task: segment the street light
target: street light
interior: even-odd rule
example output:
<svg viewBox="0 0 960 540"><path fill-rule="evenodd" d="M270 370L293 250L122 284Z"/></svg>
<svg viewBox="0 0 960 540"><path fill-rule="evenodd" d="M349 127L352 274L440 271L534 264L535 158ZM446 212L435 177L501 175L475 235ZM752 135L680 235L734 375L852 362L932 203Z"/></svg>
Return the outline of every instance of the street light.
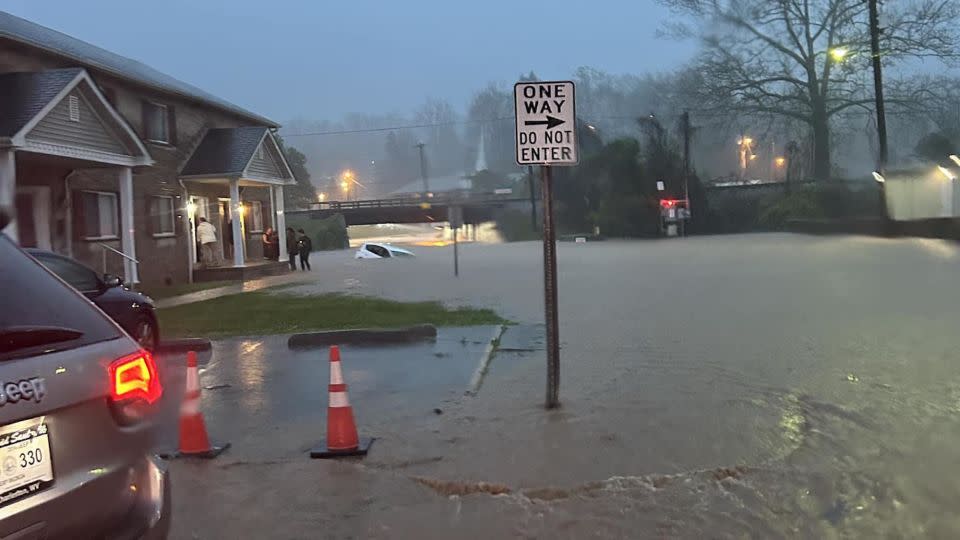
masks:
<svg viewBox="0 0 960 540"><path fill-rule="evenodd" d="M956 155L950 155L949 158L950 159L956 164L959 166L960 166L960 157L959 157Z"/></svg>
<svg viewBox="0 0 960 540"><path fill-rule="evenodd" d="M319 202L324 202L326 198L326 194L325 192L321 192L318 194L318 198Z"/></svg>
<svg viewBox="0 0 960 540"><path fill-rule="evenodd" d="M829 50L830 55L835 62L842 62L848 54L849 50L843 47L839 47Z"/></svg>
<svg viewBox="0 0 960 540"><path fill-rule="evenodd" d="M786 163L786 158L784 157L776 157L774 161L777 168L783 168Z"/></svg>
<svg viewBox="0 0 960 540"><path fill-rule="evenodd" d="M937 166L938 170L942 173L947 180L952 181L956 179L956 175L953 174L950 170L945 167L941 166Z"/></svg>
<svg viewBox="0 0 960 540"><path fill-rule="evenodd" d="M885 183L885 179L883 175L877 171L873 171L872 173L873 177L877 182L882 184Z"/></svg>

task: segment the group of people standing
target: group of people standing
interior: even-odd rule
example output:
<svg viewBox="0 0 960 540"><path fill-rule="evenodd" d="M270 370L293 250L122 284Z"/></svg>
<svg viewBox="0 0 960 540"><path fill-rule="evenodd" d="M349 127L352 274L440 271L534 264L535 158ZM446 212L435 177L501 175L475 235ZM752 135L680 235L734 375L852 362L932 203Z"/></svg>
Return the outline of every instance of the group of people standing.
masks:
<svg viewBox="0 0 960 540"><path fill-rule="evenodd" d="M312 250L312 241L302 228L295 231L290 227L286 227L286 247L289 259L290 270L296 270L296 260L299 255L301 271L312 270L309 261L309 256ZM279 243L277 234L271 227L263 234L264 252L265 259L279 260Z"/></svg>
<svg viewBox="0 0 960 540"><path fill-rule="evenodd" d="M200 253L200 260L205 267L213 267L220 266L222 259L217 239L217 231L215 226L203 217L199 217L196 229L196 235ZM312 241L302 228L295 231L290 227L286 227L286 246L291 270L296 270L296 260L299 255L301 271L311 270L309 256L312 249ZM279 259L279 237L272 227L263 232L262 238L264 258L275 261ZM232 231L229 226L224 236L232 253Z"/></svg>

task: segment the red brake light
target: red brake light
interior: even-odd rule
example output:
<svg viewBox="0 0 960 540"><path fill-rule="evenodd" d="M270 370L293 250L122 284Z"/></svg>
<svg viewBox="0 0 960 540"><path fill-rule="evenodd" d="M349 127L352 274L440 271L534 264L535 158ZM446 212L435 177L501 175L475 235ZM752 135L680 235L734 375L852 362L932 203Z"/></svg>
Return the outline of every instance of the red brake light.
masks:
<svg viewBox="0 0 960 540"><path fill-rule="evenodd" d="M109 369L111 398L115 401L141 399L151 404L157 401L162 395L163 390L158 377L155 361L149 352L142 350L136 353L119 359L110 364Z"/></svg>

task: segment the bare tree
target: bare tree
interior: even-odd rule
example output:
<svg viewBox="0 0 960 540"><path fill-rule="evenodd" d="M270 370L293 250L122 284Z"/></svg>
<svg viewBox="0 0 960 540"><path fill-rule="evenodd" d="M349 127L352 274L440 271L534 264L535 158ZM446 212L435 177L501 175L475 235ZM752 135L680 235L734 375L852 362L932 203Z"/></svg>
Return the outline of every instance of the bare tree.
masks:
<svg viewBox="0 0 960 540"><path fill-rule="evenodd" d="M786 117L806 124L810 129L813 145L813 175L819 179L829 179L831 171L831 118L855 108L872 110L873 95L869 83L871 59L866 1L862 0L659 0L697 25L678 23L670 27L674 34L699 37L704 45L697 62L703 83L698 90L705 109L722 108L736 114L756 114ZM894 65L905 59L930 56L949 61L956 60L958 36L957 21L960 10L957 0L902 0L885 6L881 47L884 65ZM907 101L906 97L890 92L889 102Z"/></svg>

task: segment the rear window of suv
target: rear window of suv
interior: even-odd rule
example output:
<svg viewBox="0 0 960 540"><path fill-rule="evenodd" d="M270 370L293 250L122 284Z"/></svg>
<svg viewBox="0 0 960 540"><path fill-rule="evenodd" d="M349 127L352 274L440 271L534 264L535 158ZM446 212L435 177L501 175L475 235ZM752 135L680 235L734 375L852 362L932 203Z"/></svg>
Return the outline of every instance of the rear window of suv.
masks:
<svg viewBox="0 0 960 540"><path fill-rule="evenodd" d="M74 348L89 344L118 338L122 334L109 320L85 299L51 274L42 266L20 250L4 235L0 234L0 360L34 355ZM22 338L30 332L39 337ZM19 345L33 340L33 344Z"/></svg>

